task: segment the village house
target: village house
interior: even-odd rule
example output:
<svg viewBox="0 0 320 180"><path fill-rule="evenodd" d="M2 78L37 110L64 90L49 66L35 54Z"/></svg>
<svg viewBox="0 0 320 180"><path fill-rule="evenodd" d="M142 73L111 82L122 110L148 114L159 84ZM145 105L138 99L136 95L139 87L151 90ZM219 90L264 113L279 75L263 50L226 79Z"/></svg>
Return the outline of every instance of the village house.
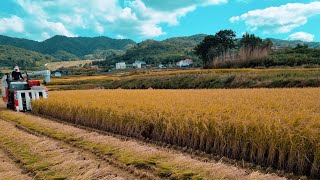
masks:
<svg viewBox="0 0 320 180"><path fill-rule="evenodd" d="M178 62L176 64L177 67L188 67L192 65L193 63L194 62L190 59L183 59L185 60L181 60Z"/></svg>
<svg viewBox="0 0 320 180"><path fill-rule="evenodd" d="M162 64L160 64L159 63L158 68L162 69L167 67L166 66Z"/></svg>
<svg viewBox="0 0 320 180"><path fill-rule="evenodd" d="M147 65L145 61L141 61L137 60L133 63L133 68L138 68L138 69L142 68L146 68Z"/></svg>
<svg viewBox="0 0 320 180"><path fill-rule="evenodd" d="M116 69L126 69L126 63L124 62L118 62L120 63L116 63Z"/></svg>
<svg viewBox="0 0 320 180"><path fill-rule="evenodd" d="M53 76L56 77L61 77L62 76L61 72L57 71L55 72L54 72Z"/></svg>
<svg viewBox="0 0 320 180"><path fill-rule="evenodd" d="M68 75L72 73L72 70L68 68L69 69L62 67L56 70L51 72L51 76L54 77L60 77L64 75Z"/></svg>

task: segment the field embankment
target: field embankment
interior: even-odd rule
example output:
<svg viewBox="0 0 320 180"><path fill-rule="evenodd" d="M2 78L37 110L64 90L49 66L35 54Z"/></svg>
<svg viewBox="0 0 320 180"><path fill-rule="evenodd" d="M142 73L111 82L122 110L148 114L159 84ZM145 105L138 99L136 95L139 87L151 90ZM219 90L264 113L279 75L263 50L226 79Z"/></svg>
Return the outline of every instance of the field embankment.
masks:
<svg viewBox="0 0 320 180"><path fill-rule="evenodd" d="M116 89L120 88L125 89L146 89L150 88L159 89L206 89L229 88L276 88L309 87L320 87L320 69L314 68L316 69L227 69L205 70L189 70L171 71L149 72L140 72L118 75L116 74L112 74L104 76L80 77L71 77L57 78L47 85L50 90L65 90L88 89L98 88L111 89Z"/></svg>
<svg viewBox="0 0 320 180"><path fill-rule="evenodd" d="M315 178L319 178L320 172L320 133L318 129L320 120L320 89L316 88L309 89L262 89L240 90L129 90L101 90L52 92L49 99L33 102L33 109L35 113L43 114L73 123L127 136L157 141L202 151L211 154L224 156L235 159L243 159L263 166L294 173L300 175L305 175Z"/></svg>

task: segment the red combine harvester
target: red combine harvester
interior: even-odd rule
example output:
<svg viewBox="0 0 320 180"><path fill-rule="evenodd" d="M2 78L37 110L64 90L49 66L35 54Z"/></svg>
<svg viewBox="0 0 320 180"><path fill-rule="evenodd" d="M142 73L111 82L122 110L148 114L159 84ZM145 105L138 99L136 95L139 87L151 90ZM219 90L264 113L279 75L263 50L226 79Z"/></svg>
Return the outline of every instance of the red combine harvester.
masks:
<svg viewBox="0 0 320 180"><path fill-rule="evenodd" d="M13 81L11 75L7 73L1 80L2 88L2 97L4 102L7 103L7 108L17 111L28 111L32 110L31 104L31 100L33 100L41 98L48 98L48 91L45 86L42 86L39 80L31 80L28 78L33 77L43 76L44 78L44 83L50 82L50 73L49 69L44 71L33 72L29 74L26 74L28 73L21 75L28 81Z"/></svg>

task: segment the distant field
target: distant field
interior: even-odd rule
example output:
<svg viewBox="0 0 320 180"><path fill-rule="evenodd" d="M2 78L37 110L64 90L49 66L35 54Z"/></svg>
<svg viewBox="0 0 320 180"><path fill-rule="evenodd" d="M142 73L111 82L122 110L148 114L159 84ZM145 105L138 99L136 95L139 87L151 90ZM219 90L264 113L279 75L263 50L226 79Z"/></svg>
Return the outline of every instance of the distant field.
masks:
<svg viewBox="0 0 320 180"><path fill-rule="evenodd" d="M297 87L320 87L320 68L311 68L309 69L222 69L204 70L200 69L188 70L171 70L153 71L149 70L123 71L116 71L113 73L97 76L68 76L60 78L53 78L52 82L48 84L49 89L54 90L88 89L96 88L115 89L119 88L128 89L146 89L150 88L159 89L204 89L227 88L274 88Z"/></svg>
<svg viewBox="0 0 320 180"><path fill-rule="evenodd" d="M0 72L3 73L9 73L13 71L13 68L12 70L8 69L1 69Z"/></svg>
<svg viewBox="0 0 320 180"><path fill-rule="evenodd" d="M50 116L73 123L87 126L110 132L132 137L149 139L214 154L236 159L243 159L256 164L302 175L306 175L320 179L320 88L312 88L294 89L252 89L220 90L99 90L50 92L50 98L33 102L33 112Z"/></svg>
<svg viewBox="0 0 320 180"><path fill-rule="evenodd" d="M47 66L49 70L54 71L62 67L64 67L77 66L81 64L83 65L88 63L89 64L93 62L95 60L80 60L78 61L68 61L56 62L48 63L48 66Z"/></svg>
<svg viewBox="0 0 320 180"><path fill-rule="evenodd" d="M73 83L80 82L100 80L116 80L120 79L115 77L109 76L64 76L66 77L53 78L53 82L59 84L64 83L68 84L69 83Z"/></svg>

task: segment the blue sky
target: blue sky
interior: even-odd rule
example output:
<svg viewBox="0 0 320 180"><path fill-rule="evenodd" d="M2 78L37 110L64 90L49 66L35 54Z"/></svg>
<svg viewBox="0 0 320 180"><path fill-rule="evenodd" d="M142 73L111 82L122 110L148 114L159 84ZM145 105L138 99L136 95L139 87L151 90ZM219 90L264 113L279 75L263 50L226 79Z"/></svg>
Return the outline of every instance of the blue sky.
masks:
<svg viewBox="0 0 320 180"><path fill-rule="evenodd" d="M320 41L320 1L316 0L0 0L0 34L16 37L36 40L41 41L56 35L63 35L71 37L82 36L107 36L120 39L125 38L129 38L139 42L146 39L155 39L160 40L172 37L181 36L187 36L195 34L213 34L222 29L234 29L240 37L245 32L253 33L264 38L270 37L282 39L310 41Z"/></svg>

